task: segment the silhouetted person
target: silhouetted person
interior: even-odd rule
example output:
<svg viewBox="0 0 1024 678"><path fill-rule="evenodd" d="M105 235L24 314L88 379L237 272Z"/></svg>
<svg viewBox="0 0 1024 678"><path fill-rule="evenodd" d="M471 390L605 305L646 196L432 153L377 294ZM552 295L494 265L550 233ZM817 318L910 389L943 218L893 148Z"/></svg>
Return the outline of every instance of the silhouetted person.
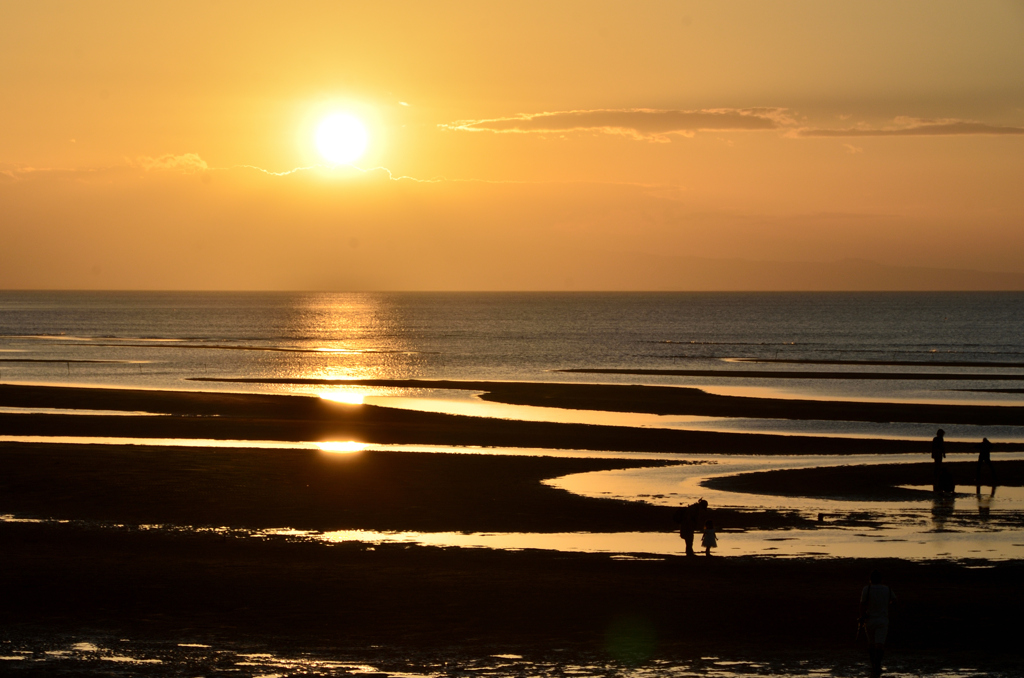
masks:
<svg viewBox="0 0 1024 678"><path fill-rule="evenodd" d="M706 521L701 543L705 550L705 556L711 556L711 548L717 547L717 539L713 523L710 519Z"/></svg>
<svg viewBox="0 0 1024 678"><path fill-rule="evenodd" d="M944 443L944 437L945 433L943 429L939 429L932 441L931 454L933 461L937 464L941 464L946 455Z"/></svg>
<svg viewBox="0 0 1024 678"><path fill-rule="evenodd" d="M865 628L869 645L869 653L872 678L878 678L881 674L881 668L889 622L890 607L896 603L896 598L889 586L881 583L882 579L881 574L877 569L870 574L870 582L862 591L860 602L860 622Z"/></svg>
<svg viewBox="0 0 1024 678"><path fill-rule="evenodd" d="M981 491L981 478L983 465L987 465L990 474L992 491L994 495L997 484L995 472L990 457L992 445L987 438L983 438L979 446L979 455L976 467L976 490L979 495Z"/></svg>
<svg viewBox="0 0 1024 678"><path fill-rule="evenodd" d="M675 514L675 518L676 522L680 523L680 537L684 540L686 547L686 556L695 555L693 546L695 531L702 522L707 510L708 502L702 498L690 505L678 509Z"/></svg>
<svg viewBox="0 0 1024 678"><path fill-rule="evenodd" d="M944 441L944 430L939 429L932 441L931 452L931 456L933 460L933 491L937 493L944 491L944 474L943 459L946 455Z"/></svg>

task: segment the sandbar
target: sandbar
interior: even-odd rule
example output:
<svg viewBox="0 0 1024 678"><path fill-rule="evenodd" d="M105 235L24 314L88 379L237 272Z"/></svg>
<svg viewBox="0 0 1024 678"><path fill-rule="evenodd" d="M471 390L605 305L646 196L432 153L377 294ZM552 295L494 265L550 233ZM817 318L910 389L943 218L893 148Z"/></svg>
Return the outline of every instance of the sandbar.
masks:
<svg viewBox="0 0 1024 678"><path fill-rule="evenodd" d="M0 412L0 428L6 435L209 439L222 440L319 441L338 440L377 444L410 444L712 454L808 454L905 453L923 450L920 442L900 440L877 440L696 431L505 420L403 410L369 405L349 406L309 396L10 385L0 385L0 407L82 409L158 413L168 416L90 416L32 413ZM473 390L490 383L493 390L482 396L516 404L534 404L624 411L698 409L707 402L707 412L741 411L749 404L760 404L779 413L800 412L802 402L708 395L696 389L666 389L667 393L654 387L614 387L578 388L574 385L483 382L365 381L353 383L417 386L453 384ZM1019 408L977 408L979 417L1002 421ZM940 414L926 406L910 406L909 414ZM821 414L846 412L823 401ZM950 451L974 449L966 443L949 443ZM874 403L858 403L868 410L884 411ZM954 416L961 408L945 406L942 411ZM1020 445L1002 443L996 449L1019 449ZM665 404L660 397L680 399Z"/></svg>
<svg viewBox="0 0 1024 678"><path fill-rule="evenodd" d="M728 370L656 369L573 368L556 371L567 373L639 375L656 376L689 376L723 378L798 379L861 380L979 381L977 380L1016 381L1024 380L1024 374L972 373L927 373L921 372L809 371ZM876 363L901 365L902 363Z"/></svg>
<svg viewBox="0 0 1024 678"><path fill-rule="evenodd" d="M432 380L390 380L368 379L347 380L305 379L232 379L202 378L195 381L221 381L247 383L318 385L327 386L384 386L389 387L481 391L480 399L508 404L584 410L669 415L680 415L872 422L930 422L942 424L1019 425L1024 419L1024 406L923 404L762 398L713 394L691 387L636 385Z"/></svg>

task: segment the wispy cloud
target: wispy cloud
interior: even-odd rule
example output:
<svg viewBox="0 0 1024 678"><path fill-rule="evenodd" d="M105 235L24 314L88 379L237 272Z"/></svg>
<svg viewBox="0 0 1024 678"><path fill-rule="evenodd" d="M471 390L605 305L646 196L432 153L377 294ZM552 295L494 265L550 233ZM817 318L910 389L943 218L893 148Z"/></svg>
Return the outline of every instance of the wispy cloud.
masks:
<svg viewBox="0 0 1024 678"><path fill-rule="evenodd" d="M280 171L269 170L255 165L243 164L221 167L208 166L200 159L208 173L251 172L270 177L280 178L316 172L328 173L341 178L364 178L389 182L407 182L421 184L463 184L541 186L558 185L573 186L615 186L639 189L650 195L659 195L674 200L683 189L674 184L650 183L631 181L606 181L586 179L570 179L548 180L462 178L441 176L426 178L395 174L389 168L381 166L363 168L352 164L340 165L317 164ZM86 181L93 179L110 180L117 177L126 178L140 175L147 171L139 161L130 161L123 165L99 167L67 168L54 168L16 167L0 168L0 185L32 179L41 180L59 179L63 180ZM183 174L192 175L191 164L167 162L153 167L166 170L166 175Z"/></svg>
<svg viewBox="0 0 1024 678"><path fill-rule="evenodd" d="M362 168L352 164L334 165L318 164L308 166L298 167L288 170L277 172L269 170L253 165L236 165L230 168L210 168L214 169L251 169L270 176L284 176L316 170L327 171L346 171L353 174L364 175L376 174L385 177L391 181L409 181L421 183L438 183L446 180L444 178L422 179L405 175L398 176L392 173L390 169L381 166L369 168Z"/></svg>
<svg viewBox="0 0 1024 678"><path fill-rule="evenodd" d="M137 164L146 170L164 170L179 171L187 173L205 171L210 169L205 161L196 153L187 153L179 155L167 154L155 158L145 156L137 158Z"/></svg>
<svg viewBox="0 0 1024 678"><path fill-rule="evenodd" d="M285 176L311 170L324 169L330 166L321 164L316 164L308 166L296 167L291 169L278 172L262 168L258 166L245 164L234 165L230 168L211 168L214 169L251 169L272 176Z"/></svg>
<svg viewBox="0 0 1024 678"><path fill-rule="evenodd" d="M794 135L802 137L886 137L909 136L950 136L973 135L1024 135L1024 127L1000 126L978 122L952 119L934 120L902 117L894 119L891 125L881 127L861 126L839 129L804 128L792 131Z"/></svg>
<svg viewBox="0 0 1024 678"><path fill-rule="evenodd" d="M992 135L1024 135L1024 127L999 125L969 120L896 117L887 125L860 124L844 128L825 128L801 126L788 109L767 107L737 109L725 108L695 110L627 109L607 109L546 112L497 118L461 120L439 125L443 129L468 132L487 132L499 134L560 134L572 132L590 132L625 136L643 141L667 142L673 135L691 137L700 132L743 131L779 131L790 137L820 137L827 138Z"/></svg>
<svg viewBox="0 0 1024 678"><path fill-rule="evenodd" d="M585 131L626 136L645 141L669 141L669 135L692 136L699 131L751 131L779 129L793 124L783 108L750 108L745 109L666 110L650 109L614 109L580 110L526 114L509 117L475 120L462 120L438 126L444 129L473 132L535 134Z"/></svg>
<svg viewBox="0 0 1024 678"><path fill-rule="evenodd" d="M0 180L21 181L36 178L58 178L74 180L96 177L108 177L124 171L124 167L117 168L109 167L98 167L76 168L17 166L0 169Z"/></svg>
<svg viewBox="0 0 1024 678"><path fill-rule="evenodd" d="M443 177L424 179L403 175L396 175L388 168L381 166L364 168L351 164L340 165L316 164L277 171L250 164L240 164L224 167L211 166L196 153L168 154L157 157L142 156L134 159L126 159L123 165L78 168L0 167L0 181L17 181L32 178L62 178L76 180L84 180L90 178L109 178L113 176L129 176L152 171L189 175L201 172L228 172L234 170L249 170L273 177L283 177L317 171L326 172L346 173L353 177L376 176L395 182L406 181L421 183L438 183L448 180Z"/></svg>
<svg viewBox="0 0 1024 678"><path fill-rule="evenodd" d="M106 180L119 176L126 176L152 171L176 174L191 174L216 169L211 167L196 153L166 154L158 157L140 156L133 159L125 157L124 164L101 166L70 168L64 167L38 167L22 166L0 169L0 179L8 179L14 181L26 180L34 178L78 180L102 179Z"/></svg>

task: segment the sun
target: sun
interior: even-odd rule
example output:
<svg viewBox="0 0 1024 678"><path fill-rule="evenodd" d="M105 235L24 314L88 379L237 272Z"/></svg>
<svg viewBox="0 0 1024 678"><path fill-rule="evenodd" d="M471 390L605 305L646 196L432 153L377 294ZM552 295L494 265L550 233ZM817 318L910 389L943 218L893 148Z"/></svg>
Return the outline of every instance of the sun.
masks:
<svg viewBox="0 0 1024 678"><path fill-rule="evenodd" d="M369 141L369 137L366 129L360 120L351 114L338 113L325 118L318 127L316 133L316 146L325 159L336 164L348 164L360 158L366 150Z"/></svg>

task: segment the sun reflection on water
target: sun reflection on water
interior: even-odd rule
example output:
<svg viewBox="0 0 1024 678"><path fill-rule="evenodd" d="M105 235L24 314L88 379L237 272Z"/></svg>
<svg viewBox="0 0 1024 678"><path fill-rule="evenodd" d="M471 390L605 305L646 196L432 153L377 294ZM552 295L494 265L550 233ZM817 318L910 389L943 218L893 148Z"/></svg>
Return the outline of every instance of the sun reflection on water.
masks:
<svg viewBox="0 0 1024 678"><path fill-rule="evenodd" d="M367 449L367 444L355 441L327 441L318 443L317 444L320 450L324 452L339 454L351 454L361 452Z"/></svg>
<svg viewBox="0 0 1024 678"><path fill-rule="evenodd" d="M327 392L321 393L318 396L322 399L349 405L362 405L367 394L355 391L331 391Z"/></svg>

